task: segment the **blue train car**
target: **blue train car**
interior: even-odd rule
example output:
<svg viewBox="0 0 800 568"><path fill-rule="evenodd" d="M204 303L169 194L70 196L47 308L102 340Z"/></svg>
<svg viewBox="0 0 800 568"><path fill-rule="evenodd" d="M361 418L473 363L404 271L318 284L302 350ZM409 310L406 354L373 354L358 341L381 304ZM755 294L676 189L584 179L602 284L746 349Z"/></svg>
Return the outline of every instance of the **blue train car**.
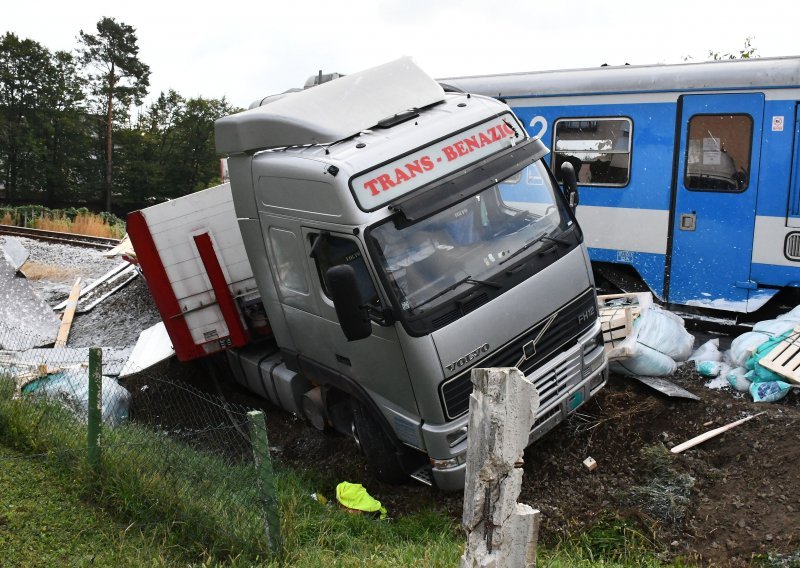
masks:
<svg viewBox="0 0 800 568"><path fill-rule="evenodd" d="M800 288L800 56L668 65L610 67L441 79L443 83L468 92L504 99L524 122L532 136L541 138L551 149L551 167L555 173L566 160L574 165L580 189L579 217L594 264L604 274L635 272L658 298L666 303L745 313L757 311L780 291Z"/></svg>

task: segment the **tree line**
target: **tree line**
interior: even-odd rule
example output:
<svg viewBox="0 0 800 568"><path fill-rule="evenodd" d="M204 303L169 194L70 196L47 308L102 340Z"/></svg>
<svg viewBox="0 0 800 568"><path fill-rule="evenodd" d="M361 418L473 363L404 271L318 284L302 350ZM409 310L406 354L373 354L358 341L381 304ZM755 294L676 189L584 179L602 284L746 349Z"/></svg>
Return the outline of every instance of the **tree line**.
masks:
<svg viewBox="0 0 800 568"><path fill-rule="evenodd" d="M214 148L213 125L216 119L239 110L229 105L225 99L185 98L175 91L161 92L155 101L131 115L131 107L141 104L148 93L150 68L139 59L135 29L110 17L99 20L96 33L79 32L75 51L51 51L33 39L22 39L10 31L0 38L0 201L10 204L40 204L51 208L80 205L95 209L122 213L209 187L220 179L219 161Z"/></svg>

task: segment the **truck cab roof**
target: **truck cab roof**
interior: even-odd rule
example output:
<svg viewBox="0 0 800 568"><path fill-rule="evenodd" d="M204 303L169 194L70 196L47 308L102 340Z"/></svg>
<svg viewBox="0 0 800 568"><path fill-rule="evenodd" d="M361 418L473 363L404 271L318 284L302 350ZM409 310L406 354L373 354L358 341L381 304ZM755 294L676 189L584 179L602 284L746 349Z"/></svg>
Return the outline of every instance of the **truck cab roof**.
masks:
<svg viewBox="0 0 800 568"><path fill-rule="evenodd" d="M219 119L215 125L216 149L221 154L247 153L260 150L293 146L332 143L349 137L409 110L427 107L443 100L445 95L441 86L420 69L410 58L402 58L395 61L354 74L348 75L312 88L278 97L267 98L262 106Z"/></svg>

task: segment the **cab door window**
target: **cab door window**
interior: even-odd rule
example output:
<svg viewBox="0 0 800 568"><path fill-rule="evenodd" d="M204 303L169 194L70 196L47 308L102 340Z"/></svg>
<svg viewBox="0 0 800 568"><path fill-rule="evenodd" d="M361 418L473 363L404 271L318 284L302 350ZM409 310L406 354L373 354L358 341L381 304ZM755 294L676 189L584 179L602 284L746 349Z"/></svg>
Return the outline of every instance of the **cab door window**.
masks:
<svg viewBox="0 0 800 568"><path fill-rule="evenodd" d="M327 234L319 235L311 235L312 243L312 256L315 261L323 293L330 299L329 287L325 276L328 270L332 267L344 264L349 265L355 270L362 298L366 303L375 306L380 306L379 297L360 248L356 241Z"/></svg>

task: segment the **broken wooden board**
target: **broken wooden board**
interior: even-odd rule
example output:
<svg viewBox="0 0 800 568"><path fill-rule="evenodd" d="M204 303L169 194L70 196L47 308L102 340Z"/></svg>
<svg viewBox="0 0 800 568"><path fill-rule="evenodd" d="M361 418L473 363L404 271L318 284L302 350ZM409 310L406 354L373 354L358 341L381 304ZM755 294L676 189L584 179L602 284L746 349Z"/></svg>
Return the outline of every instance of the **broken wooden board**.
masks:
<svg viewBox="0 0 800 568"><path fill-rule="evenodd" d="M788 336L782 341L775 346L772 350L761 358L758 363L765 368L783 377L790 383L796 385L800 385L800 326L794 328L793 333Z"/></svg>
<svg viewBox="0 0 800 568"><path fill-rule="evenodd" d="M62 316L61 325L55 342L54 347L65 347L71 327L82 285L82 279L78 277L73 286L69 295L66 308Z"/></svg>
<svg viewBox="0 0 800 568"><path fill-rule="evenodd" d="M739 425L765 413L766 411L761 412L741 419L697 436L689 440L671 448L671 453L676 454L700 444L729 430Z"/></svg>
<svg viewBox="0 0 800 568"><path fill-rule="evenodd" d="M684 398L694 400L701 400L699 397L666 379L660 377L646 376L629 376L629 378L634 379L658 391L667 396L675 398Z"/></svg>
<svg viewBox="0 0 800 568"><path fill-rule="evenodd" d="M103 253L103 256L110 258L121 257L134 265L137 261L136 258L136 254L129 236L126 234L120 242L120 243L111 249Z"/></svg>

